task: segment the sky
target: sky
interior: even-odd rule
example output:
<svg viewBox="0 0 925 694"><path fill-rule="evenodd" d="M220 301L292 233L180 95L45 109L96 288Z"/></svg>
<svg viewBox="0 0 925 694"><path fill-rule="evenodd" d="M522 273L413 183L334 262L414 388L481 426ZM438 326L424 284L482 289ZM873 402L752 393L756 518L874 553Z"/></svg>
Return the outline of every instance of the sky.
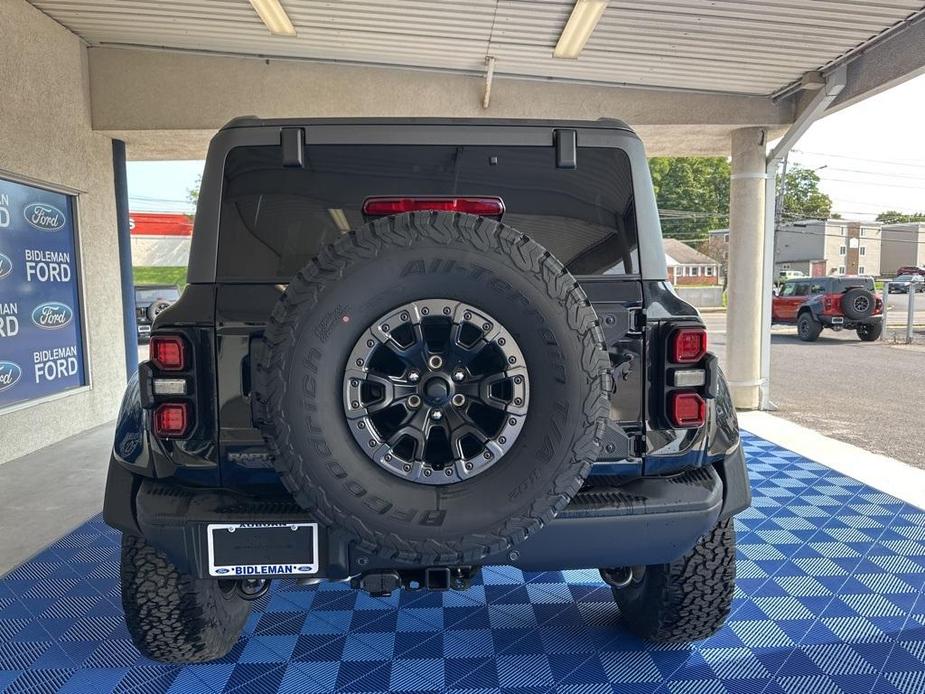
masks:
<svg viewBox="0 0 925 694"><path fill-rule="evenodd" d="M840 213L845 219L872 220L878 212L890 209L906 212L925 212L925 74L824 118L813 125L795 146L790 156L790 162L816 169L821 179L820 188L833 199L833 212ZM130 206L133 211L164 211L193 212L188 191L195 186L203 166L203 161L184 162L128 162Z"/></svg>

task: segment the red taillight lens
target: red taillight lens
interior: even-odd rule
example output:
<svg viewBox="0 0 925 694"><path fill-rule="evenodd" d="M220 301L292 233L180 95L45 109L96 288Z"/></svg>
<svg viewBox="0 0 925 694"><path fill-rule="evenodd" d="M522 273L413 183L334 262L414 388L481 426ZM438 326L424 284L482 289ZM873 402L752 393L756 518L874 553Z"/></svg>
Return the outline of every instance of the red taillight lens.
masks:
<svg viewBox="0 0 925 694"><path fill-rule="evenodd" d="M156 435L160 437L181 437L186 434L189 423L189 405L186 403L167 403L159 405L154 413L154 427Z"/></svg>
<svg viewBox="0 0 925 694"><path fill-rule="evenodd" d="M505 211L503 200L495 197L370 197L363 202L362 210L364 217L378 217L416 211L439 211L458 212L500 219Z"/></svg>
<svg viewBox="0 0 925 694"><path fill-rule="evenodd" d="M689 391L677 391L671 393L669 399L669 416L673 424L680 427L702 427L706 419L706 402L698 393Z"/></svg>
<svg viewBox="0 0 925 694"><path fill-rule="evenodd" d="M707 337L705 329L696 327L694 328L679 328L672 333L670 355L672 362L685 364L698 362L706 354L707 344Z"/></svg>
<svg viewBox="0 0 925 694"><path fill-rule="evenodd" d="M151 360L158 369L166 371L176 371L183 370L186 365L186 347L184 339L178 336L154 336L150 338L149 349L149 355Z"/></svg>

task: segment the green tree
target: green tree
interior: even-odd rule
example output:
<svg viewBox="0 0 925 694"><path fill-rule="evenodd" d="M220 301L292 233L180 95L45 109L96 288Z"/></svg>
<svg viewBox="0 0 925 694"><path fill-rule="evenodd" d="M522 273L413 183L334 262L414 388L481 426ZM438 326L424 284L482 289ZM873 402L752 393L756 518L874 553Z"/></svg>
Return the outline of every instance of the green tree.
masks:
<svg viewBox="0 0 925 694"><path fill-rule="evenodd" d="M675 238L692 243L704 239L708 230L728 225L730 170L729 161L723 157L653 157L649 162L656 198L662 217L663 230L666 237Z"/></svg>
<svg viewBox="0 0 925 694"><path fill-rule="evenodd" d="M876 217L876 221L890 224L897 223L925 222L925 213L920 212L911 214L903 213L893 210L889 210L881 213Z"/></svg>
<svg viewBox="0 0 925 694"><path fill-rule="evenodd" d="M818 189L820 178L814 170L798 166L792 166L787 172L783 184L783 194L779 213L780 219L784 222L796 219L828 219L831 213L832 202L830 197ZM782 184L778 177L778 187Z"/></svg>

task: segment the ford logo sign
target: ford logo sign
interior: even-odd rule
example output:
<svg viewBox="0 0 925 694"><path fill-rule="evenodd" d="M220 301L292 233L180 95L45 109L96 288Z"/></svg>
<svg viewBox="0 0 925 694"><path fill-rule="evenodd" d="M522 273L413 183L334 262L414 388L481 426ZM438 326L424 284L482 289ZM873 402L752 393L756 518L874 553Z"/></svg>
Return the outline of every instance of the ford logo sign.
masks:
<svg viewBox="0 0 925 694"><path fill-rule="evenodd" d="M73 316L73 310L66 304L60 302L53 301L36 306L32 313L32 321L37 327L48 330L54 330L63 328L71 323Z"/></svg>
<svg viewBox="0 0 925 694"><path fill-rule="evenodd" d="M230 570L225 568L216 568L215 571L216 574L224 575L230 573Z"/></svg>
<svg viewBox="0 0 925 694"><path fill-rule="evenodd" d="M57 231L63 228L66 220L63 212L54 206L43 203L31 203L25 207L23 214L26 221L33 227L42 231Z"/></svg>
<svg viewBox="0 0 925 694"><path fill-rule="evenodd" d="M10 275L12 271L12 262L10 258L4 254L0 253L0 279L3 279Z"/></svg>
<svg viewBox="0 0 925 694"><path fill-rule="evenodd" d="M0 361L0 392L4 391L14 386L20 379L22 375L22 370L18 364L10 361Z"/></svg>

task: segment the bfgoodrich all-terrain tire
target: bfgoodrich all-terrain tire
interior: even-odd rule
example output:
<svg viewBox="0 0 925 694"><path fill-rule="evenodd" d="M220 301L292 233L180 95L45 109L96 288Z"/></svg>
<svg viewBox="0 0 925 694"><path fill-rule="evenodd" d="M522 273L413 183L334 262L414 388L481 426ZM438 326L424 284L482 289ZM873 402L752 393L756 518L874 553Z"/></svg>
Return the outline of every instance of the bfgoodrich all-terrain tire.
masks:
<svg viewBox="0 0 925 694"><path fill-rule="evenodd" d="M237 595L232 582L198 578L180 573L164 554L139 537L123 534L121 550L121 592L126 624L133 642L140 652L148 658L169 663L200 663L223 657L237 641L250 611L250 603Z"/></svg>
<svg viewBox="0 0 925 694"><path fill-rule="evenodd" d="M614 597L620 608L625 625L639 636L650 641L683 643L695 641L708 637L720 628L728 615L733 597L735 581L735 532L731 518L722 521L685 556L669 564L646 567L640 578L631 582L626 588L613 588Z"/></svg>
<svg viewBox="0 0 925 694"><path fill-rule="evenodd" d="M809 312L805 312L799 316L797 326L798 336L801 341L812 342L817 340L823 328L822 324L813 318Z"/></svg>
<svg viewBox="0 0 925 694"><path fill-rule="evenodd" d="M860 340L870 342L876 341L880 339L883 331L883 324L882 320L877 322L859 324L856 329L857 334Z"/></svg>
<svg viewBox="0 0 925 694"><path fill-rule="evenodd" d="M282 479L296 501L326 525L344 528L355 540L359 550L403 564L443 565L472 562L521 542L553 518L579 490L598 451L601 431L608 412L609 364L596 314L574 277L540 245L510 227L482 217L441 212L421 212L381 218L345 235L294 276L272 313L258 360L255 388L260 421ZM418 354L427 344L422 363L397 367L399 376L379 377L378 384L405 390L402 406L428 412L448 427L467 405L452 410L448 403L453 398L478 400L472 391L460 393L470 375L452 370L449 356L419 336L444 317L460 337L466 331L502 356L500 370L520 368L501 426L516 425L516 433L482 434L492 445L470 457L458 456L429 469L429 429L413 429L417 437L403 454L403 442L381 432L389 425L374 423L365 411L363 390L377 357L364 349L394 352L396 326L404 324ZM397 410L399 416L414 419L414 413Z"/></svg>

